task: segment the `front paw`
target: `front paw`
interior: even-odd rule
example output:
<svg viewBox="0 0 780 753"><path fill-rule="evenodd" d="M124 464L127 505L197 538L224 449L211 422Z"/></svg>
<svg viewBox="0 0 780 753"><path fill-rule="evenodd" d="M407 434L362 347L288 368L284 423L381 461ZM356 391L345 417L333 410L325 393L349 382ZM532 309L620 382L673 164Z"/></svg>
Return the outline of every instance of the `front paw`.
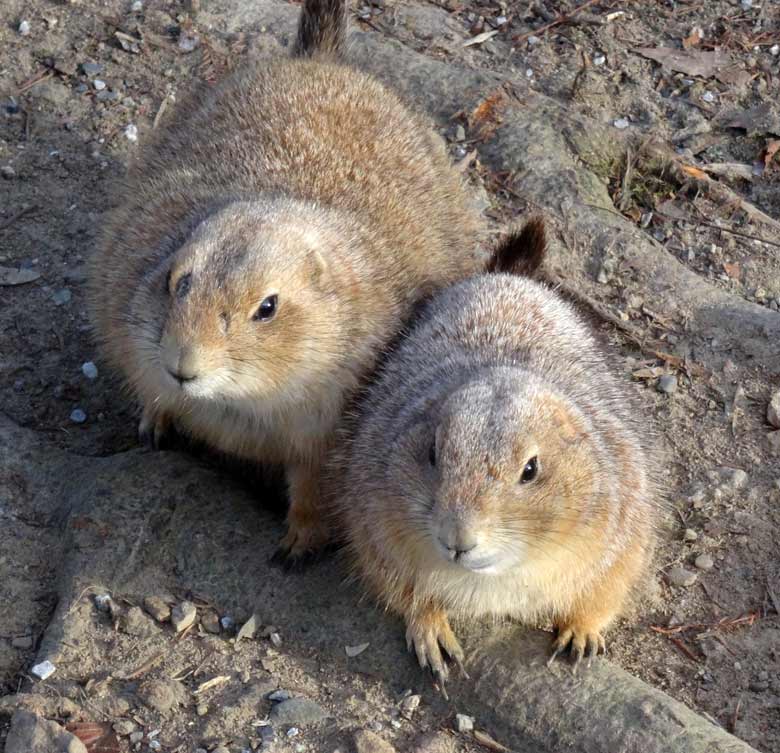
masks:
<svg viewBox="0 0 780 753"><path fill-rule="evenodd" d="M464 667L464 653L450 626L446 613L439 609L432 609L419 615L407 618L406 640L409 651L414 651L422 668L430 667L444 696L446 697L445 684L449 677L449 668L442 651L457 665L464 676L468 677Z"/></svg>
<svg viewBox="0 0 780 753"><path fill-rule="evenodd" d="M548 662L548 666L552 665L558 656L568 649L573 659L573 672L576 672L583 658L587 657L587 666L591 665L593 657L606 652L606 644L601 632L602 625L583 621L572 621L556 626L556 637L552 646L552 653Z"/></svg>
<svg viewBox="0 0 780 753"><path fill-rule="evenodd" d="M159 450L163 448L170 434L172 427L172 417L165 411L145 406L138 428L139 441L143 444L155 450Z"/></svg>

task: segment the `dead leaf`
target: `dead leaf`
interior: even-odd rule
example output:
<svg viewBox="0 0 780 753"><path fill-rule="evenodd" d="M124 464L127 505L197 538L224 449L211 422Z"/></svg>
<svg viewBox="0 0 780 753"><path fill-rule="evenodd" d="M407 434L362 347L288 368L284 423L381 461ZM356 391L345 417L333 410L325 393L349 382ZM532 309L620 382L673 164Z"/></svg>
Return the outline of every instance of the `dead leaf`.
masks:
<svg viewBox="0 0 780 753"><path fill-rule="evenodd" d="M83 743L89 753L121 753L120 745L117 736L113 731L110 723L78 722L67 724L66 729Z"/></svg>
<svg viewBox="0 0 780 753"><path fill-rule="evenodd" d="M708 178L705 172L698 168L694 166L688 165L682 165L681 168L684 173L699 180L705 181L709 179Z"/></svg>
<svg viewBox="0 0 780 753"><path fill-rule="evenodd" d="M497 129L500 123L500 112L506 104L506 93L501 87L491 93L477 105L468 118L469 128L475 131L477 138L483 140L489 138Z"/></svg>
<svg viewBox="0 0 780 753"><path fill-rule="evenodd" d="M499 30L490 30L479 34L463 43L463 47L466 47L476 45L483 43L487 41L499 33Z"/></svg>
<svg viewBox="0 0 780 753"><path fill-rule="evenodd" d="M780 150L780 140L769 140L761 156L765 169L769 169L775 156Z"/></svg>
<svg viewBox="0 0 780 753"><path fill-rule="evenodd" d="M751 80L751 74L737 67L728 54L721 50L709 51L688 49L682 50L664 47L643 47L632 49L635 53L659 63L664 67L691 76L697 76L705 78L715 77L726 83L737 85Z"/></svg>
<svg viewBox="0 0 780 753"><path fill-rule="evenodd" d="M672 199L668 199L655 205L655 211L666 218L680 220L689 220L689 214Z"/></svg>
<svg viewBox="0 0 780 753"><path fill-rule="evenodd" d="M0 286L13 286L27 284L40 278L40 274L32 269L20 269L5 267L0 267Z"/></svg>
<svg viewBox="0 0 780 753"><path fill-rule="evenodd" d="M698 45L703 37L703 30L699 27L694 27L691 31L690 35L682 40L682 45L685 50L689 49Z"/></svg>
<svg viewBox="0 0 780 753"><path fill-rule="evenodd" d="M729 277L736 280L739 280L741 275L741 268L738 262L731 263L727 262L724 262L723 265L724 270Z"/></svg>

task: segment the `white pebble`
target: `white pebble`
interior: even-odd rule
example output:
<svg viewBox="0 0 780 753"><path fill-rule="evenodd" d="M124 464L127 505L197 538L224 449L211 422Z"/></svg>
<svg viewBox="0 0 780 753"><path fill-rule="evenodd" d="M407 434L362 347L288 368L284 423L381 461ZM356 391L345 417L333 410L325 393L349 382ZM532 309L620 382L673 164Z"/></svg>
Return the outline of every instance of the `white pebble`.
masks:
<svg viewBox="0 0 780 753"><path fill-rule="evenodd" d="M20 22L18 29L19 34L23 36L28 36L31 30L29 22L25 20Z"/></svg>
<svg viewBox="0 0 780 753"><path fill-rule="evenodd" d="M161 744L158 740L153 740L149 742L149 749L154 751L161 750Z"/></svg>
<svg viewBox="0 0 780 753"><path fill-rule="evenodd" d="M455 720L455 724L457 731L463 733L472 731L474 728L474 718L470 716L462 714L456 714Z"/></svg>
<svg viewBox="0 0 780 753"><path fill-rule="evenodd" d="M94 600L96 606L98 610L105 612L109 611L112 600L110 594L106 593L95 595Z"/></svg>
<svg viewBox="0 0 780 753"><path fill-rule="evenodd" d="M751 9L753 4L751 0L741 0L741 6L743 10L749 10Z"/></svg>
<svg viewBox="0 0 780 753"><path fill-rule="evenodd" d="M300 733L300 729L296 727L290 727L287 731L287 736L291 738L296 736Z"/></svg>
<svg viewBox="0 0 780 753"><path fill-rule="evenodd" d="M106 89L106 84L103 80L99 79L94 79L93 81L93 85L96 91L101 91L105 89Z"/></svg>
<svg viewBox="0 0 780 753"><path fill-rule="evenodd" d="M694 563L696 567L701 570L708 571L713 569L714 565L714 560L710 555L706 554L701 554L696 558Z"/></svg>
<svg viewBox="0 0 780 753"><path fill-rule="evenodd" d="M533 46L538 44L542 41L541 40L538 36L532 35L527 40L529 46Z"/></svg>
<svg viewBox="0 0 780 753"><path fill-rule="evenodd" d="M594 55L593 60L594 65L599 66L603 66L606 62L606 58L604 54L600 53Z"/></svg>
<svg viewBox="0 0 780 753"><path fill-rule="evenodd" d="M269 636L271 644L277 648L282 645L282 639L279 633L273 632Z"/></svg>
<svg viewBox="0 0 780 753"><path fill-rule="evenodd" d="M124 130L124 134L127 139L133 143L137 142L138 138L138 132L136 124L128 124Z"/></svg>
<svg viewBox="0 0 780 753"><path fill-rule="evenodd" d="M131 8L132 12L139 13L143 11L143 4L141 0L136 0L132 4Z"/></svg>
<svg viewBox="0 0 780 753"><path fill-rule="evenodd" d="M98 370L94 362L90 361L83 363L81 369L83 374L87 379L91 380L95 380L98 376Z"/></svg>
<svg viewBox="0 0 780 753"><path fill-rule="evenodd" d="M41 680L45 680L53 674L56 670L55 664L47 660L33 666L30 671L35 676Z"/></svg>
<svg viewBox="0 0 780 753"><path fill-rule="evenodd" d="M85 411L80 408L76 408L71 412L70 416L70 420L75 423L81 424L87 421L87 416Z"/></svg>
<svg viewBox="0 0 780 753"><path fill-rule="evenodd" d="M780 55L780 44L774 44L769 50L771 55L776 57Z"/></svg>
<svg viewBox="0 0 780 753"><path fill-rule="evenodd" d="M710 91L705 91L702 96L702 98L705 102L710 103L714 102L715 100L715 95Z"/></svg>
<svg viewBox="0 0 780 753"><path fill-rule="evenodd" d="M531 68L527 68L525 72L527 78L533 78L534 74L533 70Z"/></svg>
<svg viewBox="0 0 780 753"><path fill-rule="evenodd" d="M628 128L631 122L626 118L617 119L613 122L613 126L621 130Z"/></svg>

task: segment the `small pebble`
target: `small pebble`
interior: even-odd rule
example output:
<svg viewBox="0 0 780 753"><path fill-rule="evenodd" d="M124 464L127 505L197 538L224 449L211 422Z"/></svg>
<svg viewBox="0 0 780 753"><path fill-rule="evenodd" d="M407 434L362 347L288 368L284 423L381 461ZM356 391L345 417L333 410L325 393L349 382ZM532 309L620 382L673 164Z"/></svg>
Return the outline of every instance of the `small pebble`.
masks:
<svg viewBox="0 0 780 753"><path fill-rule="evenodd" d="M286 726L304 726L316 724L328 717L328 713L317 703L307 698L292 698L274 705L270 712L270 718L274 723Z"/></svg>
<svg viewBox="0 0 780 753"><path fill-rule="evenodd" d="M105 89L106 89L106 84L103 80L99 79L94 79L93 82L93 86L97 91L101 91Z"/></svg>
<svg viewBox="0 0 780 753"><path fill-rule="evenodd" d="M300 733L300 729L296 727L290 727L287 731L287 737L291 738L294 737L298 736Z"/></svg>
<svg viewBox="0 0 780 753"><path fill-rule="evenodd" d="M153 740L149 742L149 749L154 751L161 750L161 743L157 740Z"/></svg>
<svg viewBox="0 0 780 753"><path fill-rule="evenodd" d="M533 78L534 74L533 69L529 68L527 68L525 72L525 74L528 79Z"/></svg>
<svg viewBox="0 0 780 753"><path fill-rule="evenodd" d="M362 653L369 647L370 643L366 642L353 646L345 646L345 652L348 658L353 658L357 656Z"/></svg>
<svg viewBox="0 0 780 753"><path fill-rule="evenodd" d="M278 689L268 694L267 698L271 701L277 703L289 700L292 697L289 691L282 689Z"/></svg>
<svg viewBox="0 0 780 753"><path fill-rule="evenodd" d="M196 713L199 717L203 717L207 714L209 709L207 705L203 703L196 705Z"/></svg>
<svg viewBox="0 0 780 753"><path fill-rule="evenodd" d="M136 731L130 734L129 739L130 743L134 745L139 743L143 740L144 734L142 731Z"/></svg>
<svg viewBox="0 0 780 753"><path fill-rule="evenodd" d="M121 720L113 724L113 729L118 735L123 736L128 736L132 734L136 729L136 725L133 721L127 720Z"/></svg>
<svg viewBox="0 0 780 753"><path fill-rule="evenodd" d="M464 129L463 125L457 124L455 131L455 141L461 142L465 140L466 136L465 127Z"/></svg>
<svg viewBox="0 0 780 753"><path fill-rule="evenodd" d="M0 167L0 174L4 179L9 180L13 179L16 175L14 168L9 165L4 166Z"/></svg>
<svg viewBox="0 0 780 753"><path fill-rule="evenodd" d="M674 375L664 375L659 378L656 387L658 392L665 394L672 394L676 392L678 385L677 377Z"/></svg>
<svg viewBox="0 0 780 753"><path fill-rule="evenodd" d="M694 529L687 528L684 533L683 540L687 542L692 542L698 540L698 534Z"/></svg>
<svg viewBox="0 0 780 753"><path fill-rule="evenodd" d="M106 612L110 612L112 600L110 594L105 593L95 595L94 600L96 607L99 611Z"/></svg>
<svg viewBox="0 0 780 753"><path fill-rule="evenodd" d="M144 597L143 604L144 608L157 622L167 622L171 616L171 609L164 599L158 596L154 596Z"/></svg>
<svg viewBox="0 0 780 753"><path fill-rule="evenodd" d="M83 374L87 379L92 380L97 379L98 375L98 370L94 362L89 361L82 364L81 370Z"/></svg>
<svg viewBox="0 0 780 753"><path fill-rule="evenodd" d="M753 4L752 0L741 0L740 4L742 9L746 11L751 9L753 5Z"/></svg>
<svg viewBox="0 0 780 753"><path fill-rule="evenodd" d="M66 304L70 302L72 298L72 293L69 288L64 288L55 292L52 296L53 303L57 306L61 306Z"/></svg>
<svg viewBox="0 0 780 753"><path fill-rule="evenodd" d="M626 118L620 118L613 121L613 125L618 129L622 130L628 128L631 122Z"/></svg>
<svg viewBox="0 0 780 753"><path fill-rule="evenodd" d="M30 671L33 675L41 680L45 680L51 676L56 670L56 666L51 662L46 660L33 666Z"/></svg>
<svg viewBox="0 0 780 753"><path fill-rule="evenodd" d="M232 632L235 628L235 622L233 618L229 616L224 616L220 618L220 624L223 630L227 632Z"/></svg>
<svg viewBox="0 0 780 753"><path fill-rule="evenodd" d="M776 428L780 428L780 389L772 394L767 409L767 420L772 427Z"/></svg>
<svg viewBox="0 0 780 753"><path fill-rule="evenodd" d="M540 43L542 39L537 36L533 35L531 35L530 37L529 35L527 42L529 46L534 46Z"/></svg>
<svg viewBox="0 0 780 753"><path fill-rule="evenodd" d="M138 138L138 132L136 124L128 124L124 130L124 135L129 141L133 143L137 142Z"/></svg>
<svg viewBox="0 0 780 753"><path fill-rule="evenodd" d="M470 716L462 714L456 714L455 721L455 727L457 731L463 733L472 731L474 728L474 718Z"/></svg>
<svg viewBox="0 0 780 753"><path fill-rule="evenodd" d="M679 566L670 569L667 575L670 584L679 587L688 587L694 584L698 578L697 574Z"/></svg>
<svg viewBox="0 0 780 753"><path fill-rule="evenodd" d="M31 33L31 28L29 22L25 20L20 22L18 29L18 33L22 36L27 36Z"/></svg>
<svg viewBox="0 0 780 753"><path fill-rule="evenodd" d="M708 102L706 103L711 103L715 101L715 95L710 91L705 91L702 96L703 101Z"/></svg>
<svg viewBox="0 0 780 753"><path fill-rule="evenodd" d="M86 75L92 77L100 74L103 68L102 64L93 62L85 62L81 64L82 72Z"/></svg>
<svg viewBox="0 0 780 753"><path fill-rule="evenodd" d="M201 624L204 629L207 632L215 635L220 633L220 622L217 614L212 610L206 610L201 616Z"/></svg>
<svg viewBox="0 0 780 753"><path fill-rule="evenodd" d="M273 632L268 636L273 646L279 648L282 644L282 639L279 633Z"/></svg>
<svg viewBox="0 0 780 753"><path fill-rule="evenodd" d="M140 0L135 0L135 2L133 2L131 7L131 11L135 13L139 13L143 11L143 2Z"/></svg>
<svg viewBox="0 0 780 753"><path fill-rule="evenodd" d="M197 614L197 610L194 604L188 601L184 601L175 606L171 612L171 622L176 632L181 632L191 626L195 621Z"/></svg>
<svg viewBox="0 0 780 753"><path fill-rule="evenodd" d="M200 41L197 35L191 33L183 32L179 35L178 45L179 49L187 53L191 52L199 46Z"/></svg>
<svg viewBox="0 0 780 753"><path fill-rule="evenodd" d="M71 412L70 416L70 420L74 423L81 424L85 423L87 419L87 415L84 410L80 408L76 408Z"/></svg>
<svg viewBox="0 0 780 753"><path fill-rule="evenodd" d="M769 50L771 55L775 57L780 56L780 44L774 44Z"/></svg>
<svg viewBox="0 0 780 753"><path fill-rule="evenodd" d="M602 66L606 64L606 59L605 55L599 53L593 56L593 61L594 65L598 66Z"/></svg>
<svg viewBox="0 0 780 753"><path fill-rule="evenodd" d="M712 570L714 566L714 561L712 557L708 554L701 554L696 558L694 563L696 568L706 571Z"/></svg>
<svg viewBox="0 0 780 753"><path fill-rule="evenodd" d="M727 477L728 481L728 484L732 490L738 490L744 488L748 481L748 475L743 469L728 469Z"/></svg>
<svg viewBox="0 0 780 753"><path fill-rule="evenodd" d="M408 695L401 703L401 713L405 718L410 719L419 706L421 701L421 695Z"/></svg>

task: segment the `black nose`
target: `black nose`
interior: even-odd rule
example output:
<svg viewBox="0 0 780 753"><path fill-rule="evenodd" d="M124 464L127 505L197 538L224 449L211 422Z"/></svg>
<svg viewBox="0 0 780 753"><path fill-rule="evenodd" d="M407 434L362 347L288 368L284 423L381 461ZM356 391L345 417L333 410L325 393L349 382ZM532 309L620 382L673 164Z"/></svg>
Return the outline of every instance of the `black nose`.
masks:
<svg viewBox="0 0 780 753"><path fill-rule="evenodd" d="M449 543L443 539L440 539L441 543L446 549L451 559L455 560L476 548L476 542L466 541L456 541L452 543Z"/></svg>
<svg viewBox="0 0 780 753"><path fill-rule="evenodd" d="M196 374L183 371L176 372L169 370L169 374L181 384L195 380L197 376Z"/></svg>

